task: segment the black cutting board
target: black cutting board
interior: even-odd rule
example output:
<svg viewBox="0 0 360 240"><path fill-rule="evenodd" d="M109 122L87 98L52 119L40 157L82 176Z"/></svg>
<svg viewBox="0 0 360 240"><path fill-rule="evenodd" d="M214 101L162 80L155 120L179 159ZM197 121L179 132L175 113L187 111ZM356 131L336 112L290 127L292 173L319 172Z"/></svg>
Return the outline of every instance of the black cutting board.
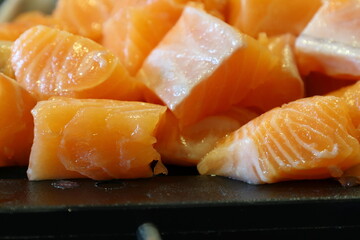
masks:
<svg viewBox="0 0 360 240"><path fill-rule="evenodd" d="M137 227L143 223L150 222L157 226L164 240L169 239L239 239L245 237L274 237L288 239L318 239L322 237L346 239L360 233L360 187L343 187L336 180L297 181L255 186L222 177L200 176L196 174L196 169L174 167L171 176L159 176L148 179L104 181L96 181L87 179L39 181L30 182L26 179L25 168L2 168L0 172L0 239L132 239L136 239L135 234Z"/></svg>

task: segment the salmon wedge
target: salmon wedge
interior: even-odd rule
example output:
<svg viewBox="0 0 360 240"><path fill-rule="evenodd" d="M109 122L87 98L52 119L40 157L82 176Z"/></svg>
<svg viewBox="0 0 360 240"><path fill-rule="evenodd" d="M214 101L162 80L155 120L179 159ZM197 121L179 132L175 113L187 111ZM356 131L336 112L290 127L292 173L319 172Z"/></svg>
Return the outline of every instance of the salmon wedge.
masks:
<svg viewBox="0 0 360 240"><path fill-rule="evenodd" d="M328 93L327 95L340 97L341 98L347 103L350 108L350 112L351 118L352 119L355 126L356 127L360 130L360 101L360 81L357 81L356 83L349 86L344 87L332 92Z"/></svg>
<svg viewBox="0 0 360 240"><path fill-rule="evenodd" d="M295 41L295 37L290 34L285 34L269 38L266 34L262 33L259 37L259 42L268 48L273 55L278 59L277 64L265 79L265 80L262 84L255 88L250 90L246 97L240 102L239 106L256 108L262 112L265 112L275 107L282 106L280 105L305 97L303 80L299 74L293 51Z"/></svg>
<svg viewBox="0 0 360 240"><path fill-rule="evenodd" d="M296 48L298 59L299 67L302 75L306 75L312 72L320 72L330 76L343 77L357 80L360 76L360 64L358 60L360 53L360 34L358 17L360 13L360 2L357 0L332 0L330 1L324 1L324 5L319 10L301 34L296 41Z"/></svg>
<svg viewBox="0 0 360 240"><path fill-rule="evenodd" d="M244 0L229 0L229 15L228 22L243 32L253 37L258 37L258 34L264 32L269 36L274 36L289 33L298 36L322 4L322 0Z"/></svg>
<svg viewBox="0 0 360 240"><path fill-rule="evenodd" d="M57 179L70 178L89 178L99 180L126 178L147 178L159 173L166 173L166 169L160 161L160 156L152 146L156 141L154 136L159 121L166 110L164 106L132 101L131 102L101 99L75 99L58 97L38 102L32 112L35 124L34 141L31 151L29 167L27 172L29 180Z"/></svg>
<svg viewBox="0 0 360 240"><path fill-rule="evenodd" d="M146 59L136 78L145 85L152 94L145 94L148 101L155 101L154 96L158 97L175 115L182 126L193 124L205 117L229 110L232 105L241 102L250 90L256 88L268 79L275 67L281 67L279 59L275 56L264 46L254 39L238 31L221 20L198 8L187 6L178 21Z"/></svg>
<svg viewBox="0 0 360 240"><path fill-rule="evenodd" d="M102 98L126 100L137 100L141 94L137 88L137 84L134 79L130 77L127 71L119 62L117 57L101 45L89 39L64 31L40 25L29 29L20 36L13 44L11 61L15 74L16 80L38 100L45 100L53 96L62 96L78 98Z"/></svg>
<svg viewBox="0 0 360 240"><path fill-rule="evenodd" d="M15 81L0 72L0 123L2 127L0 133L0 166L27 166L31 147L33 140L33 127L34 129L33 119L30 111L35 106L36 102L34 98L27 92Z"/></svg>
<svg viewBox="0 0 360 240"><path fill-rule="evenodd" d="M111 12L114 7L116 0L58 0L55 10L53 12L52 16L56 19L62 22L67 26L72 26L74 33L93 40L96 41L100 41L102 37L102 30L103 24L110 16Z"/></svg>
<svg viewBox="0 0 360 240"><path fill-rule="evenodd" d="M15 78L14 73L11 64L11 54L12 42L8 41L1 41L0 39L0 72L6 75L11 78Z"/></svg>
<svg viewBox="0 0 360 240"><path fill-rule="evenodd" d="M155 148L161 155L162 161L166 164L185 166L196 166L199 162L215 145L217 141L226 135L236 130L249 121L258 116L259 115L255 112L245 108L236 107L232 107L229 111L219 114L207 117L192 125L180 128L178 121L171 111L167 111L165 117L163 118L156 136L158 142L155 144Z"/></svg>
<svg viewBox="0 0 360 240"><path fill-rule="evenodd" d="M300 99L269 111L248 123L228 136L222 139L216 147L202 159L198 166L199 174L212 174L229 177L253 184L273 183L283 181L303 179L320 179L336 177L340 177L344 171L360 163L360 145L358 139L358 134L351 120L347 104L340 98L332 96L316 96Z"/></svg>

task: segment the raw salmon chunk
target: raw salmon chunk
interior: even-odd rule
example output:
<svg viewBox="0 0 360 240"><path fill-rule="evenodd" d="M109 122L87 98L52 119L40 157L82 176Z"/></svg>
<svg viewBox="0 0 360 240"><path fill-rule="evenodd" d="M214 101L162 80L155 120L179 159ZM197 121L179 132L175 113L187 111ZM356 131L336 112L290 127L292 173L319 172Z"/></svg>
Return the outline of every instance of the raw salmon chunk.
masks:
<svg viewBox="0 0 360 240"><path fill-rule="evenodd" d="M269 36L274 36L289 33L297 36L304 28L322 4L322 0L229 0L229 17L228 22L243 32L257 38L259 33L264 32Z"/></svg>
<svg viewBox="0 0 360 240"><path fill-rule="evenodd" d="M0 74L0 124L2 127L0 133L0 166L11 166L18 165L27 166L31 147L33 139L33 121L30 110L35 106L36 102L29 93L24 90L17 82L1 73Z"/></svg>
<svg viewBox="0 0 360 240"><path fill-rule="evenodd" d="M116 3L111 15L104 24L103 29L103 35L102 44L114 52L129 71L131 75L135 75L140 68L144 60L162 39L165 35L173 26L180 16L185 6L189 3L202 7L211 14L223 19L225 18L227 7L227 0L154 0L150 1L136 0L121 0Z"/></svg>
<svg viewBox="0 0 360 240"><path fill-rule="evenodd" d="M280 67L278 58L271 53L267 48L254 39L238 32L238 31L221 20L208 14L202 10L188 5L184 10L179 20L147 58L138 73L137 78L146 85L151 92L167 105L179 120L181 125L189 125L195 123L207 116L226 111L233 105L240 102L250 90L255 88L265 82L275 67ZM148 101L154 101L150 97Z"/></svg>
<svg viewBox="0 0 360 240"><path fill-rule="evenodd" d="M33 180L71 178L86 177L99 180L122 178L141 178L150 177L157 173L166 173L165 167L161 165L160 156L152 146L156 141L154 136L158 122L166 110L166 107L147 103L97 99L86 99L54 98L46 101L40 101L32 111L35 123L34 142L31 152L28 173L28 179Z"/></svg>
<svg viewBox="0 0 360 240"><path fill-rule="evenodd" d="M100 41L102 36L102 31L103 23L108 19L113 8L117 0L58 0L56 7L52 15L54 18L64 23L63 25L72 26L74 33L91 39L96 41Z"/></svg>
<svg viewBox="0 0 360 240"><path fill-rule="evenodd" d="M304 97L304 82L299 74L295 59L293 52L293 48L295 40L294 36L290 34L285 34L269 38L264 33L259 35L259 42L268 48L277 60L277 64L265 79L263 83L250 91L244 99L240 102L239 106L252 107L256 108L264 112L276 107L280 106L283 104Z"/></svg>
<svg viewBox="0 0 360 240"><path fill-rule="evenodd" d="M360 25L358 18L360 11L360 1L356 0L333 0L329 1L324 1L324 5L319 10L301 34L296 41L296 46L300 71L304 75L308 74L311 72L321 72L327 75L351 78L357 80L360 76L360 65L359 60L360 50Z"/></svg>
<svg viewBox="0 0 360 240"><path fill-rule="evenodd" d="M347 104L340 98L332 96L313 96L315 97L301 99L272 110L251 121L221 141L211 152L206 155L198 165L198 169L201 174L212 174L224 176L244 181L253 184L272 183L282 181L300 179L318 179L336 177L340 177L342 172L360 163L360 145L357 139L358 134L351 120Z"/></svg>
<svg viewBox="0 0 360 240"><path fill-rule="evenodd" d="M122 0L117 3L110 18L104 24L102 44L114 52L132 75L135 75L146 57L175 23L179 17L183 8L183 5L174 0L154 0L150 1L132 0Z"/></svg>
<svg viewBox="0 0 360 240"><path fill-rule="evenodd" d="M155 145L156 150L161 154L163 162L167 164L190 166L195 166L202 158L207 153L214 147L217 141L226 135L236 130L249 121L258 116L257 113L246 108L232 107L229 111L215 115L207 117L194 124L181 128L178 121L171 111L168 111L159 126L159 130L157 133L157 142Z"/></svg>
<svg viewBox="0 0 360 240"><path fill-rule="evenodd" d="M43 26L36 26L23 33L13 44L11 61L15 73L16 79L19 83L39 100L45 100L52 96L63 96L79 98L106 98L126 100L136 100L139 95L136 82L129 75L127 71L120 63L116 56L99 44L89 39L60 30Z"/></svg>

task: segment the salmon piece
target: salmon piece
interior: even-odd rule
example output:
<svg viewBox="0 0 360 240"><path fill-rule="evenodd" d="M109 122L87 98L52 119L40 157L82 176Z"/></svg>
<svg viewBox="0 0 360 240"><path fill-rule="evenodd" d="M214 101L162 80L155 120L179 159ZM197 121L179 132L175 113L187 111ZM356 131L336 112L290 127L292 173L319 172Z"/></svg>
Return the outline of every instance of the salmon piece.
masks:
<svg viewBox="0 0 360 240"><path fill-rule="evenodd" d="M74 32L72 26L64 24L61 20L56 19L51 16L46 15L40 12L35 11L23 13L16 17L12 22L8 23L4 23L0 24L0 40L5 41L14 41L24 32L30 28L38 25L42 25L51 27L70 32Z"/></svg>
<svg viewBox="0 0 360 240"><path fill-rule="evenodd" d="M15 78L14 73L11 64L11 52L12 42L8 41L1 41L0 39L0 72L6 75L11 78Z"/></svg>
<svg viewBox="0 0 360 240"><path fill-rule="evenodd" d="M166 104L179 120L181 126L191 125L205 117L226 111L233 105L256 107L264 111L303 96L303 83L296 70L296 65L292 61L291 51L284 41L279 41L271 45L280 45L284 47L273 47L272 51L268 46L244 34L240 33L229 25L197 8L188 6L176 24L147 58L136 77L147 86L150 92L145 93L146 101ZM284 84L289 87L288 92L284 93L283 88L269 92L269 87L276 89L274 85L280 83Z"/></svg>
<svg viewBox="0 0 360 240"><path fill-rule="evenodd" d="M19 83L39 100L45 100L52 96L64 96L78 98L105 98L125 100L135 100L139 98L141 94L137 88L137 83L129 75L127 71L120 63L116 56L99 44L87 38L72 34L68 32L44 26L36 26L23 33L13 44L11 62L15 73L16 79Z"/></svg>
<svg viewBox="0 0 360 240"><path fill-rule="evenodd" d="M174 0L155 0L151 1L133 0L122 0L117 3L111 16L104 24L102 44L106 47L114 52L129 71L131 75L135 75L146 57L175 23L179 17L184 6Z"/></svg>
<svg viewBox="0 0 360 240"><path fill-rule="evenodd" d="M228 22L243 32L253 37L258 37L258 34L264 32L269 36L274 36L289 33L296 36L300 34L312 17L322 5L322 0L241 0L229 0L229 15Z"/></svg>
<svg viewBox="0 0 360 240"><path fill-rule="evenodd" d="M23 166L27 166L33 139L33 128L34 126L32 117L30 112L36 103L35 99L27 92L15 81L2 73L0 73L0 123L2 127L0 134L0 166L14 166L18 165Z"/></svg>
<svg viewBox="0 0 360 240"><path fill-rule="evenodd" d="M240 102L239 106L253 107L258 109L263 112L265 112L275 107L281 106L281 105L304 97L304 82L299 74L294 55L293 50L295 38L292 34L285 34L269 38L264 34L260 34L259 38L259 42L268 48L274 56L278 58L277 65L269 74L265 81L260 85L250 91L244 99Z"/></svg>
<svg viewBox="0 0 360 240"><path fill-rule="evenodd" d="M353 84L328 93L327 95L332 96L340 97L341 98L347 103L350 108L350 115L355 127L356 127L360 130L360 101L360 81L357 81L357 82Z"/></svg>
<svg viewBox="0 0 360 240"><path fill-rule="evenodd" d="M180 128L178 121L171 111L167 111L165 116L159 125L159 129L157 133L157 142L155 145L155 149L161 154L162 160L165 164L169 164L187 166L196 166L199 162L215 145L218 140L231 132L236 130L249 121L258 116L258 113L245 108L233 107L228 111L220 114L207 117L196 123L181 129Z"/></svg>
<svg viewBox="0 0 360 240"><path fill-rule="evenodd" d="M325 1L323 6L319 10L301 34L296 41L296 48L299 67L302 75L306 75L312 72L319 72L330 76L353 79L357 80L360 76L359 49L360 44L358 40L360 38L359 23L356 19L360 12L360 2L357 0L333 0L331 1Z"/></svg>
<svg viewBox="0 0 360 240"><path fill-rule="evenodd" d="M74 30L74 33L93 40L96 41L100 41L102 37L102 30L103 24L110 16L111 12L114 7L116 0L59 0L53 12L52 16L56 19L63 22L66 26L72 26Z"/></svg>
<svg viewBox="0 0 360 240"><path fill-rule="evenodd" d="M184 9L183 13L176 24L150 54L145 61L137 76L138 80L143 83L153 93L151 97L145 96L148 101L154 101L154 95L169 108L180 122L181 126L191 125L205 117L229 110L232 105L241 102L250 90L254 89L267 80L275 67L280 66L277 58L264 46L254 39L238 31L221 20L208 14L202 10L194 7L189 6Z"/></svg>
<svg viewBox="0 0 360 240"><path fill-rule="evenodd" d="M347 104L340 98L332 96L316 96L300 99L269 111L251 121L222 140L211 152L206 155L198 165L199 174L212 174L229 177L253 184L273 183L283 181L303 179L320 179L338 177L346 170L360 163L360 145L357 139L358 134L351 120Z"/></svg>
<svg viewBox="0 0 360 240"><path fill-rule="evenodd" d="M116 3L110 18L104 23L102 44L116 54L129 71L131 75L135 75L140 68L145 59L167 33L174 25L180 16L185 6L189 3L202 7L210 13L224 20L227 8L227 0L154 0L150 1L136 0L123 0Z"/></svg>
<svg viewBox="0 0 360 240"><path fill-rule="evenodd" d="M333 91L335 91L341 88L346 86L353 85L355 80L338 78L329 76L322 73L314 72L312 72L308 75L303 77L305 88L305 92L307 97L313 96L316 95L325 95Z"/></svg>
<svg viewBox="0 0 360 240"><path fill-rule="evenodd" d="M100 99L77 99L56 97L52 99L38 102L32 112L35 125L33 146L31 151L29 167L27 172L29 180L57 179L70 178L88 178L100 180L123 178L143 178L150 177L157 173L166 173L166 169L160 161L160 156L152 146L156 141L154 136L158 122L166 110L164 106L132 101L123 101ZM155 170L152 169L152 165L156 165Z"/></svg>

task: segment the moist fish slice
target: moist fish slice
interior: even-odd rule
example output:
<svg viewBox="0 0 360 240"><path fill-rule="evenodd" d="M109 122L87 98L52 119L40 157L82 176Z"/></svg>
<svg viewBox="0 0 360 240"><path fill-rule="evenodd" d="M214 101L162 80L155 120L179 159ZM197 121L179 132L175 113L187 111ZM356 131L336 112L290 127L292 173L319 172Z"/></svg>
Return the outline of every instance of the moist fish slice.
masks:
<svg viewBox="0 0 360 240"><path fill-rule="evenodd" d="M211 174L229 177L253 184L271 183L290 180L303 179L319 179L335 177L340 177L343 171L360 163L360 147L358 139L358 134L351 120L347 104L340 98L332 96L317 96L301 99L272 110L251 121L222 140L211 152L206 155L198 165L198 169L201 174Z"/></svg>

